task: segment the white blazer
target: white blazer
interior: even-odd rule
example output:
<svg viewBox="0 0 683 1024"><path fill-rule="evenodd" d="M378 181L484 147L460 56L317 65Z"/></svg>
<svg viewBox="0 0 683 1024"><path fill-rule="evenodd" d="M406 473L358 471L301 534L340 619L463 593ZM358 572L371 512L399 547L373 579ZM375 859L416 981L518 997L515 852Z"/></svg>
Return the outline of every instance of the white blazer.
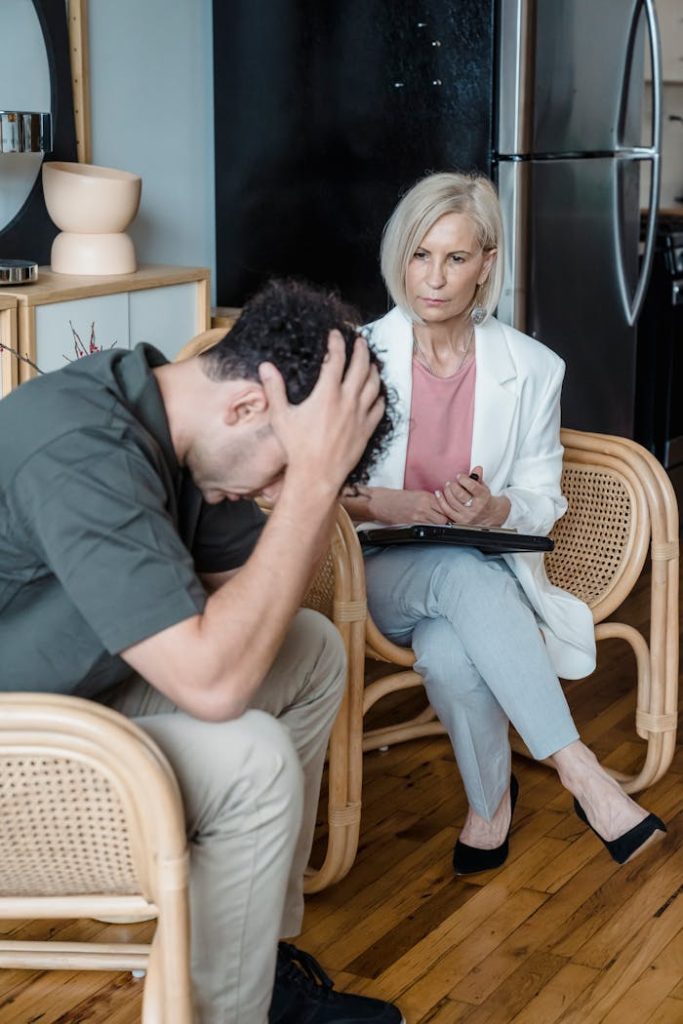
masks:
<svg viewBox="0 0 683 1024"><path fill-rule="evenodd" d="M508 497L512 508L504 525L532 534L547 534L568 507L560 489L563 450L559 440L560 418L560 395L565 366L561 358L539 342L492 318L476 329L476 374L471 465L483 467L484 480L494 494ZM541 553L520 553L503 556L517 578L537 615L554 669L562 678L582 678L595 669L595 636L591 612L583 602L549 583ZM384 363L383 376L396 401L395 412L398 422L389 448L369 479L369 486L403 489L412 391L412 323L398 307L368 327L369 340Z"/></svg>

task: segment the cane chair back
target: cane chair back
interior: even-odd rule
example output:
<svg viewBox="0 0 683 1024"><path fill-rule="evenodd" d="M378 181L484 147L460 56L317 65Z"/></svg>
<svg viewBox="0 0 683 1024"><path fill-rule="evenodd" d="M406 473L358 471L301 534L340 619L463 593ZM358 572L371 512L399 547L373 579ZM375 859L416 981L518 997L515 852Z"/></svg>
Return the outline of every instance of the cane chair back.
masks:
<svg viewBox="0 0 683 1024"><path fill-rule="evenodd" d="M596 622L601 621L619 606L638 580L647 555L649 536L649 516L644 489L626 466L594 464L580 460L580 450L572 447L565 450L562 478L562 489L571 511L558 521L551 534L556 548L545 556L546 571L552 583L574 594L591 608Z"/></svg>
<svg viewBox="0 0 683 1024"><path fill-rule="evenodd" d="M672 759L676 741L678 664L678 510L672 486L659 462L641 446L627 439L571 430L562 430L564 452L562 486L568 501L568 511L553 529L554 551L546 556L546 570L551 582L585 601L594 616L596 639L619 638L629 644L635 656L637 671L637 705L635 726L638 735L646 741L644 763L635 775L618 777L627 792L636 792L655 782L667 771ZM412 669L415 659L412 650L399 647L382 635L369 615L366 632L368 657L389 662L402 669L366 686L364 701L365 712L389 692L421 685L421 677ZM364 733L363 750L369 750L418 737L446 732L428 705L423 712L407 721ZM610 618L633 589L649 554L651 561L650 620L649 641L635 628Z"/></svg>
<svg viewBox="0 0 683 1024"><path fill-rule="evenodd" d="M144 1024L192 1024L189 964L188 858L181 798L172 770L159 748L142 730L112 709L79 698L43 693L1 693L0 698L0 919L107 917L155 917L156 928L153 945L0 940L0 967L36 969L146 970L143 1015Z"/></svg>

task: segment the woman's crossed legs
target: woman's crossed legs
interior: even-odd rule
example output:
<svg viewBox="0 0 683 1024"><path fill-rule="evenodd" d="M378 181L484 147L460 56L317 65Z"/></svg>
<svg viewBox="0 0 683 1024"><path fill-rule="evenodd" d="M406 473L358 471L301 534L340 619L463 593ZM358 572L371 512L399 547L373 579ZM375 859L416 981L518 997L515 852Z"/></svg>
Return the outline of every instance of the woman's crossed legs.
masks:
<svg viewBox="0 0 683 1024"><path fill-rule="evenodd" d="M399 644L412 644L430 702L449 733L470 806L460 840L473 847L492 849L503 843L510 824L510 750L507 727L511 721L536 760L550 758L562 783L583 806L590 824L604 840L614 840L644 820L648 813L631 800L580 740L558 678L553 670L534 614L517 580L502 558L481 555L477 550L434 545L417 548L388 548L366 557L366 575L370 610L379 629Z"/></svg>

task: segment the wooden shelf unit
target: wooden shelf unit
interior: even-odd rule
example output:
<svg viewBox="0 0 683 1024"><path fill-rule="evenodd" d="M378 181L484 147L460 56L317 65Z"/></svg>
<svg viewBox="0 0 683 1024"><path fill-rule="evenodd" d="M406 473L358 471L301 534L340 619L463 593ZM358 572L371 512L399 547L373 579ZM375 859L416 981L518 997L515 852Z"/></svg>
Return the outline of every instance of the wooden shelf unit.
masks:
<svg viewBox="0 0 683 1024"><path fill-rule="evenodd" d="M61 366L70 337L68 330L72 315L80 314L80 333L88 330L87 323L98 320L111 323L106 341L120 343L126 347L141 340L149 340L171 358L192 337L210 327L210 271L206 268L153 265L143 265L135 273L127 275L89 276L56 274L48 267L41 267L37 283L7 289L0 298L14 304L17 326L17 347L19 352L46 371ZM137 336L135 313L142 303L146 304L139 319L147 328L158 319L159 328L171 337L168 349L155 338ZM60 337L54 341L54 348L62 348L61 352L46 352L47 339L41 336L54 330L58 320ZM29 379L36 374L27 363L19 362L17 384ZM185 285L196 286L187 293ZM174 329L183 333L172 337ZM57 308L64 307L56 319ZM173 293L164 289L176 289Z"/></svg>
<svg viewBox="0 0 683 1024"><path fill-rule="evenodd" d="M14 296L6 294L0 289L0 345L7 345L18 351L17 322L17 301ZM0 353L0 399L18 385L18 361L12 353L3 349Z"/></svg>

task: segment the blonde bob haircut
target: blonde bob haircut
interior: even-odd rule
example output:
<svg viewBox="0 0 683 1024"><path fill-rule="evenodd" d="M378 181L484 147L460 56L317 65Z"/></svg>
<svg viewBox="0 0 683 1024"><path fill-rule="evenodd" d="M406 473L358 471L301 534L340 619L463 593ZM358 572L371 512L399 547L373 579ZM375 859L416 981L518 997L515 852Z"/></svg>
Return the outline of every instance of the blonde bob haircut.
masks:
<svg viewBox="0 0 683 1024"><path fill-rule="evenodd" d="M491 270L485 282L477 289L471 306L482 306L486 312L483 323L492 315L498 303L503 283L503 229L499 200L491 181L483 174L439 173L427 176L416 183L401 199L386 225L383 233L380 253L381 271L389 293L396 305L413 321L422 322L420 317L409 305L405 284L408 263L428 231L444 214L459 213L468 216L476 227L478 243L484 251L497 250Z"/></svg>

